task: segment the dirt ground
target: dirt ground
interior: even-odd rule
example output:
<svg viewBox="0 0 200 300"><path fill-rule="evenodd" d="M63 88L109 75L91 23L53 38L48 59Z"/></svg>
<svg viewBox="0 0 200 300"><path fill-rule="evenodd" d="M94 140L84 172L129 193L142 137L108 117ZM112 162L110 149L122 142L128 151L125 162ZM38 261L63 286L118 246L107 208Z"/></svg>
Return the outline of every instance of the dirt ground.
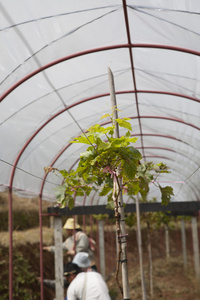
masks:
<svg viewBox="0 0 200 300"><path fill-rule="evenodd" d="M194 278L194 273L192 269L193 267L191 261L187 272L183 271L182 261L181 257L174 257L167 260L163 259L154 259L153 266L153 280L154 284L153 289L153 297L151 298L150 294L150 290L148 276L147 266L145 263L145 275L147 295L148 299L152 299L157 300L157 299L168 300L174 300L178 299L183 300L200 300L200 292L198 284ZM139 300L143 299L142 296L141 282L139 268L137 265L135 268L129 269L129 279L130 299ZM112 292L113 288L116 292L116 285L115 280L113 275L107 282L109 287ZM119 292L115 299L119 300L123 299Z"/></svg>
<svg viewBox="0 0 200 300"><path fill-rule="evenodd" d="M187 251L187 270L183 269L181 237L180 228L172 228L169 233L170 239L170 257L166 258L164 230L158 230L152 233L153 269L153 297L150 296L148 256L147 245L147 238L145 230L142 232L143 244L143 255L145 280L148 299L161 300L200 300L200 282L196 280L195 271L193 260L192 237L191 228L189 224L186 231ZM34 224L33 228L26 228L26 230L18 230L25 224L20 222L20 228L18 219L16 219L13 237L13 254L17 261L14 261L14 270L13 268L15 289L24 289L28 290L28 296L16 296L12 299L19 300L40 300L40 283L38 278L40 277L40 255L39 251L40 241L39 228ZM130 300L142 300L142 294L139 261L136 234L135 229L128 229L128 245L127 249L128 263L128 272L130 296ZM116 252L115 233L106 228L105 234L106 277L112 300L119 300L123 299L115 280ZM0 299L8 300L9 268L8 262L9 252L9 236L7 231L1 229L0 234ZM43 259L44 279L54 279L54 257L52 253L44 252ZM49 245L53 243L53 230L45 225L43 228L43 245ZM37 200L30 205L29 199L25 205L23 200L22 203L23 210L32 214L33 204L34 206L34 212L38 208L38 204ZM44 300L54 300L55 294L53 290L44 286ZM1 219L4 219L4 211L7 215L7 200L1 197L0 205ZM15 207L15 212L18 208L22 212L19 203ZM27 218L31 215L27 213ZM119 280L122 273L120 271ZM26 221L26 226L29 226Z"/></svg>
<svg viewBox="0 0 200 300"><path fill-rule="evenodd" d="M146 289L147 291L148 299L177 300L175 299L186 300L199 300L200 296L199 283L196 281L191 251L188 251L188 264L187 271L184 271L182 257L178 247L177 240L175 244L171 239L171 254L169 258L165 258L164 248L162 243L156 244L158 241L154 236L153 259L153 281L154 285L153 290L153 298L150 297L148 262L145 241L145 233L144 236L144 262ZM135 300L142 300L142 295L139 264L139 262L135 237L135 232L129 232L128 255L128 271L130 295L130 299ZM28 241L29 242L15 238L14 253L19 252L23 255L24 260L28 262L31 271L34 272L36 278L40 276L39 242L35 242L36 238L33 232L35 230L31 230L34 242ZM111 273L108 269L109 262L111 258L110 256L106 256L107 276L107 283L113 300L118 300L123 299L119 291L115 278L115 272ZM54 259L53 254L46 252L43 256L44 278L53 279L54 277ZM0 281L6 280L3 275L5 268L8 268L8 261L6 262L5 258L8 254L8 247L5 245L0 245ZM40 285L38 279L30 285L31 294L38 292L38 300L40 299ZM53 300L55 295L54 291L44 286L44 300ZM50 244L52 235L50 239L51 230L45 229L44 240L46 244ZM107 254L110 246L110 240L105 236L105 243L106 252ZM5 233L1 232L0 235L1 240L6 244ZM31 235L26 234L31 240ZM177 237L177 232L173 235ZM37 298L30 298L28 299L37 299ZM26 236L25 231L23 236ZM26 299L21 297L21 300ZM38 231L40 229L34 229ZM13 298L17 300L19 298ZM121 275L119 274L119 279Z"/></svg>
<svg viewBox="0 0 200 300"><path fill-rule="evenodd" d="M145 232L143 232L143 247L144 245L143 254L144 272L147 295L148 299L174 300L178 299L183 300L200 300L200 282L197 281L195 275L193 259L193 252L190 241L190 227L187 231L187 240L188 244L187 255L187 267L184 272L181 244L180 230L172 230L170 233L170 257L166 259L165 246L165 241L164 230L155 232L152 236L153 264L153 295L151 298L149 282L149 266ZM141 279L140 274L139 259L135 234L135 232L128 231L128 249L127 253L128 259L128 273L129 281L130 299L135 300L141 300L142 299ZM107 282L110 290L115 293L117 290L117 295L114 299L120 300L123 299L116 284L115 274L114 272Z"/></svg>

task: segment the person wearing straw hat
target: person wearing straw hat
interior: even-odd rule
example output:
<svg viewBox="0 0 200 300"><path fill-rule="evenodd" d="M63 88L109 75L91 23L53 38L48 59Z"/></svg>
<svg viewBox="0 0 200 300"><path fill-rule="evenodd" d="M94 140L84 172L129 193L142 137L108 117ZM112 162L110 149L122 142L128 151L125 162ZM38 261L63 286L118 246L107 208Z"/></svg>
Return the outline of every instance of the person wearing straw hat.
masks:
<svg viewBox="0 0 200 300"><path fill-rule="evenodd" d="M69 283L67 291L67 300L107 300L111 300L109 293L108 288L101 274L93 270L90 266L91 264L88 253L84 252L78 252L75 256L72 262L65 265L64 270L64 275Z"/></svg>
<svg viewBox="0 0 200 300"><path fill-rule="evenodd" d="M63 227L63 228L67 230L67 235L68 235L67 239L63 242L62 247L65 252L66 250L66 256L67 254L69 260L72 260L75 254L81 252L85 252L89 254L90 261L94 264L94 254L90 247L89 239L87 235L83 232L80 226L75 220L74 218L68 218ZM42 248L47 251L54 252L55 250L55 246L46 246Z"/></svg>

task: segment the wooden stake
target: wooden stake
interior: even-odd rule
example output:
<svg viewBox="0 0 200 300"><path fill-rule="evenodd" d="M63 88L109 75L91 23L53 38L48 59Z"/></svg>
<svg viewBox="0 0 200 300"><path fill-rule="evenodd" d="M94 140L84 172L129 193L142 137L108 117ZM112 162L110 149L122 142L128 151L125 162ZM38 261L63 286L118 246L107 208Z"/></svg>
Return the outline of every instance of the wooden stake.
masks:
<svg viewBox="0 0 200 300"><path fill-rule="evenodd" d="M122 185L121 181L116 182L115 178L114 181L114 191L115 189L117 195L117 199L112 199L117 201L115 209L116 217L116 223L119 223L119 228L117 228L118 232L118 237L117 235L119 248L118 253L118 262L121 263L122 271L122 279L123 295L123 299L126 300L130 299L129 287L128 278L127 257L127 239L125 230L124 209L123 204L122 189ZM118 118L118 114L116 109L117 107L115 91L113 74L112 73L109 67L108 70L108 75L110 91L111 103L111 105L113 109L113 120L117 119ZM119 128L117 123L116 125L114 135L115 139L119 137Z"/></svg>
<svg viewBox="0 0 200 300"><path fill-rule="evenodd" d="M170 257L170 253L169 240L169 233L168 226L169 225L165 224L165 239L166 253L166 258L169 258Z"/></svg>
<svg viewBox="0 0 200 300"><path fill-rule="evenodd" d="M182 243L182 247L183 261L184 269L186 272L187 268L187 255L186 240L185 226L185 222L184 219L181 219L181 231Z"/></svg>
<svg viewBox="0 0 200 300"><path fill-rule="evenodd" d="M136 206L137 224L137 236L138 244L139 258L140 266L141 282L142 290L143 300L147 300L147 296L145 280L144 274L143 259L143 252L141 231L140 220L140 213L139 202L139 198L137 194L136 199Z"/></svg>
<svg viewBox="0 0 200 300"><path fill-rule="evenodd" d="M63 259L62 240L62 220L60 216L59 217L55 216L57 217L54 217L54 230L55 250L55 254L54 252L55 258L55 281L56 299L59 300L63 300L64 296L64 291L63 266Z"/></svg>
<svg viewBox="0 0 200 300"><path fill-rule="evenodd" d="M99 248L100 264L100 272L101 274L104 278L105 280L105 274L106 276L105 269L105 253L104 236L104 222L101 220L99 220L98 223L99 240Z"/></svg>
<svg viewBox="0 0 200 300"><path fill-rule="evenodd" d="M196 217L192 217L192 235L193 241L194 263L195 272L197 281L199 282L200 280L200 268L199 251L199 245L198 234L197 223L197 219Z"/></svg>

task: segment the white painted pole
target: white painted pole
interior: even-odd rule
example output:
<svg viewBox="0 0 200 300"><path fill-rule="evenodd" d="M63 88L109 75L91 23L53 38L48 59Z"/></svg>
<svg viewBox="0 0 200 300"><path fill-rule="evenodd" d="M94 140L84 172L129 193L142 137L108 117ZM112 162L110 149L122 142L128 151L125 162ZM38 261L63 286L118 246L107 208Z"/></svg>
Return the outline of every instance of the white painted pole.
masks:
<svg viewBox="0 0 200 300"><path fill-rule="evenodd" d="M169 240L169 234L168 225L165 225L165 239L166 253L166 257L169 258L170 257L170 253Z"/></svg>
<svg viewBox="0 0 200 300"><path fill-rule="evenodd" d="M138 248L139 254L140 272L141 278L142 294L143 300L147 300L147 296L145 280L144 274L143 261L143 256L142 239L141 232L140 219L140 215L139 198L137 194L136 199L136 206L137 224L137 232Z"/></svg>
<svg viewBox="0 0 200 300"><path fill-rule="evenodd" d="M151 223L147 222L147 234L148 246L149 262L149 278L150 292L150 296L152 300L153 298L153 269L152 254L152 250L151 235L151 231L150 224Z"/></svg>
<svg viewBox="0 0 200 300"><path fill-rule="evenodd" d="M121 257L120 261L122 270L122 279L123 295L123 299L127 299L126 300L130 299L129 285L128 278L127 256L127 247L126 236L125 227L124 212L123 201L122 192L122 188L118 198L118 211L120 215L120 229L121 235L120 240L121 238ZM113 75L109 67L108 70L108 75L110 91L111 105L113 109L113 118L114 120L118 118L118 114L116 109L114 109L118 107L117 106L115 91L114 80ZM117 123L116 125L114 135L115 139L119 137L119 128ZM121 181L120 184L121 186Z"/></svg>
<svg viewBox="0 0 200 300"><path fill-rule="evenodd" d="M56 300L63 300L64 298L64 287L63 268L63 259L62 240L62 221L61 217L56 217L58 216L54 217L54 230L55 250L54 254L55 260L55 286Z"/></svg>
<svg viewBox="0 0 200 300"><path fill-rule="evenodd" d="M187 268L187 257L186 238L185 227L185 223L184 219L181 219L181 232L182 242L182 246L183 262L184 269L186 272Z"/></svg>
<svg viewBox="0 0 200 300"><path fill-rule="evenodd" d="M199 247L198 234L197 219L196 217L192 217L192 231L193 243L194 259L194 265L196 277L197 280L200 281L200 269L199 252Z"/></svg>
<svg viewBox="0 0 200 300"><path fill-rule="evenodd" d="M50 228L53 229L54 225L54 216L50 216Z"/></svg>
<svg viewBox="0 0 200 300"><path fill-rule="evenodd" d="M98 223L99 239L99 248L100 264L100 271L101 275L105 278L105 253L104 236L104 224L102 220L99 220Z"/></svg>

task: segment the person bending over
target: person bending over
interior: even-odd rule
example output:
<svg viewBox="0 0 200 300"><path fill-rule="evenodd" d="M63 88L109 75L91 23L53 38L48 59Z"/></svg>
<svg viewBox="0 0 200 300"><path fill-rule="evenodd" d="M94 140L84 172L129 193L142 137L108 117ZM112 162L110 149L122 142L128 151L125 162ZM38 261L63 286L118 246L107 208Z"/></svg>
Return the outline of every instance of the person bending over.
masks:
<svg viewBox="0 0 200 300"><path fill-rule="evenodd" d="M67 290L67 300L107 300L111 300L109 293L108 288L101 274L93 270L90 266L91 264L88 253L84 252L78 252L75 256L72 262L65 265L64 270L64 275L69 283L69 286Z"/></svg>

